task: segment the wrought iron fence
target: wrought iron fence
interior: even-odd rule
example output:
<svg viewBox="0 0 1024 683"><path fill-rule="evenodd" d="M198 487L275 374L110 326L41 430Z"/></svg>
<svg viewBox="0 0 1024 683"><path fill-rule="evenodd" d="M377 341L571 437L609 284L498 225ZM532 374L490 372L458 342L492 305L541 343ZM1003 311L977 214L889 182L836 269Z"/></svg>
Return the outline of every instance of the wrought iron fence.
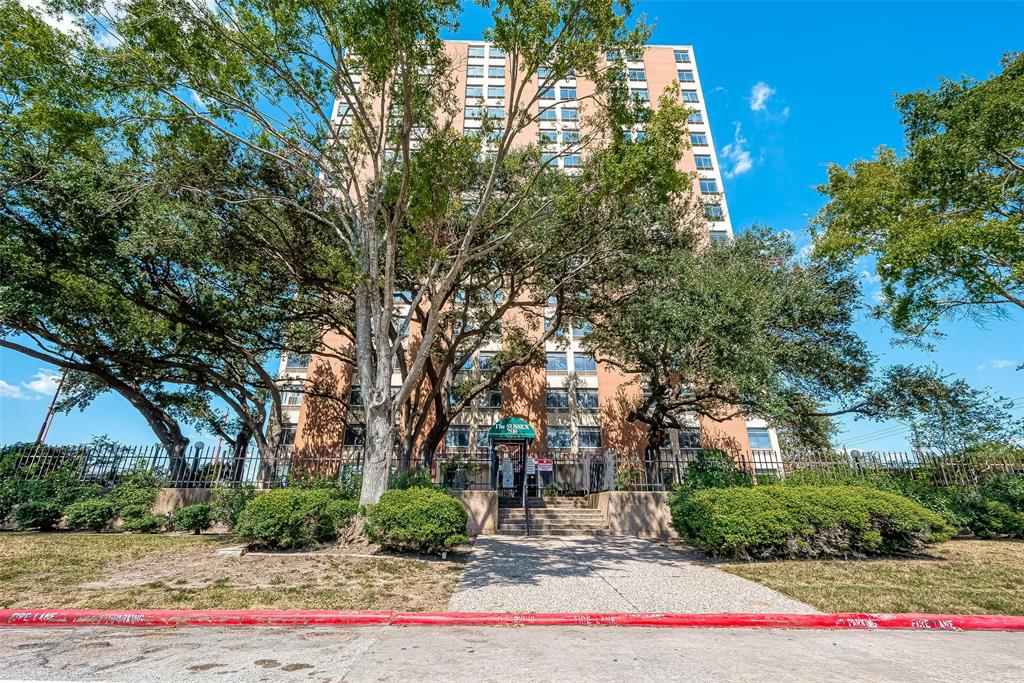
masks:
<svg viewBox="0 0 1024 683"><path fill-rule="evenodd" d="M762 450L728 453L718 450L685 449L626 453L603 449L575 452L564 450L531 452L529 463L487 450L449 449L429 457L424 454L396 460L391 470L396 473L400 467L426 472L432 482L454 490L494 490L511 497L522 491L524 473L529 495L577 495L606 490L668 490L694 476L734 476L758 485L788 478L822 481L890 475L920 478L941 486L976 482L998 474L1024 474L1024 458L1007 454L946 456L920 452L785 452ZM129 472L144 470L164 477L170 486L210 488L215 486L273 488L316 477L348 481L362 474L363 447L344 447L328 455L309 455L287 449L266 457L254 451L236 458L230 449L216 446L192 447L173 455L161 446L133 446L107 443L70 446L15 445L0 449L0 477L36 478L62 468L72 471L79 480L113 486Z"/></svg>

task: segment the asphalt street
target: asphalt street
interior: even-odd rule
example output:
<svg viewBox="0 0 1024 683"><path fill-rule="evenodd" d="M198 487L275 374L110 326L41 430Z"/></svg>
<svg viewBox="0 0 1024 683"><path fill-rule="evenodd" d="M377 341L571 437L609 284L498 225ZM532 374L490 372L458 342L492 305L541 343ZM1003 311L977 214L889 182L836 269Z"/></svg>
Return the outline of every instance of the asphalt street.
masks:
<svg viewBox="0 0 1024 683"><path fill-rule="evenodd" d="M8 628L0 630L0 680L123 681L398 681L648 680L785 681L1024 681L1024 633L979 632L731 630L574 627L389 627L343 628L212 628L150 629L116 628L30 629Z"/></svg>

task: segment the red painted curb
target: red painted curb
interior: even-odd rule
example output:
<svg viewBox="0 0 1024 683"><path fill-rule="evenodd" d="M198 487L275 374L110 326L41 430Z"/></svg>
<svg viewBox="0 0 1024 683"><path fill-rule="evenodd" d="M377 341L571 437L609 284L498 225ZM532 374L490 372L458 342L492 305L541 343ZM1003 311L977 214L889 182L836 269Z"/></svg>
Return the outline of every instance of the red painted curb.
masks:
<svg viewBox="0 0 1024 683"><path fill-rule="evenodd" d="M848 613L826 614L737 614L605 613L482 613L460 612L443 613L378 611L198 610L134 610L112 611L84 610L9 610L0 610L0 626L42 627L108 626L163 627L220 626L333 626L401 625L462 626L610 626L706 628L852 629L861 630L889 629L958 631L975 630L1024 631L1024 617L996 615L868 614Z"/></svg>

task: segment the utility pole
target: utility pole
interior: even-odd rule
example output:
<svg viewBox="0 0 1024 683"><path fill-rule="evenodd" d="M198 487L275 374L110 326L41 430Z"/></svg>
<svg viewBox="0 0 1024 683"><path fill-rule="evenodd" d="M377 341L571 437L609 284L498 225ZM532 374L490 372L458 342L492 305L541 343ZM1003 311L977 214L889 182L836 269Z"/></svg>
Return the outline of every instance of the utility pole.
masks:
<svg viewBox="0 0 1024 683"><path fill-rule="evenodd" d="M55 406L65 380L67 369L63 369L59 379L55 393L52 398L42 425L36 440L36 445L42 445L47 436L55 414Z"/></svg>

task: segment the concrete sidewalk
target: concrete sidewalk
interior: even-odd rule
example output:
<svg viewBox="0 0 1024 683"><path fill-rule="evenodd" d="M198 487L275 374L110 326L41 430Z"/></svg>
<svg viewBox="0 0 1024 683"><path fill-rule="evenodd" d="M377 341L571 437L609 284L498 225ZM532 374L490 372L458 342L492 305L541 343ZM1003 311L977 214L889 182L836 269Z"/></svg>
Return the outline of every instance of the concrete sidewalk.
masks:
<svg viewBox="0 0 1024 683"><path fill-rule="evenodd" d="M662 629L579 627L486 628L464 627L251 628L226 629L209 627L175 629L91 628L3 629L0 633L0 680L141 681L151 683L194 681L519 681L529 679L569 681L623 680L808 681L1017 681L1024 680L1024 633L985 633Z"/></svg>
<svg viewBox="0 0 1024 683"><path fill-rule="evenodd" d="M449 604L450 611L540 612L662 612L695 613L735 612L814 613L814 609L768 588L721 571L696 552L680 552L658 543L629 537L519 537L481 536L475 542L472 557L461 577Z"/></svg>

